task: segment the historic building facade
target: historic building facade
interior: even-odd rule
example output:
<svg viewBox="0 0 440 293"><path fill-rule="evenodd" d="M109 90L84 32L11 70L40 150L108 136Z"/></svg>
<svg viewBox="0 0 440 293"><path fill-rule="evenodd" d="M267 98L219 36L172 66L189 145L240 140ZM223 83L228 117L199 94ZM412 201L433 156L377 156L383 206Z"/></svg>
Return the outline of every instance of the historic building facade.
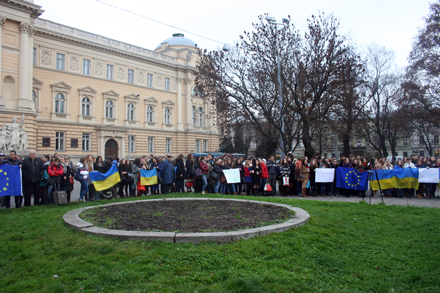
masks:
<svg viewBox="0 0 440 293"><path fill-rule="evenodd" d="M40 18L43 10L31 1L15 0L0 0L0 32L1 36L0 51L1 77L0 104L0 127L10 122L14 116L19 119L24 113L29 145L28 149L36 149L39 154L63 153L78 157L88 154L99 155L112 155L128 158L152 153L156 155L187 153L191 151L213 151L217 149L219 141L215 120L215 111L208 99L200 96L194 88L197 53L196 44L181 34L176 34L160 43L154 51L142 48Z"/></svg>

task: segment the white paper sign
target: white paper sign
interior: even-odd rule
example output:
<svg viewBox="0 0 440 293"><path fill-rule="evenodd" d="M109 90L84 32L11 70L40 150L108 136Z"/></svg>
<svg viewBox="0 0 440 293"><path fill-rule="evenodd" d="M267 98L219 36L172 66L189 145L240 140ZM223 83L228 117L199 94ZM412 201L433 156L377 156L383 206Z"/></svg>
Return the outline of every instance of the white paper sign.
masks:
<svg viewBox="0 0 440 293"><path fill-rule="evenodd" d="M334 180L335 173L335 169L333 168L319 168L315 169L315 182L320 183L324 183L333 182Z"/></svg>
<svg viewBox="0 0 440 293"><path fill-rule="evenodd" d="M429 169L425 168L421 168L423 169L419 169L419 183L439 183L439 169L437 168L431 168Z"/></svg>
<svg viewBox="0 0 440 293"><path fill-rule="evenodd" d="M223 170L224 175L225 175L227 183L239 183L241 182L240 177L240 172L238 168L236 169L228 169Z"/></svg>
<svg viewBox="0 0 440 293"><path fill-rule="evenodd" d="M283 177L283 186L289 186L289 177Z"/></svg>

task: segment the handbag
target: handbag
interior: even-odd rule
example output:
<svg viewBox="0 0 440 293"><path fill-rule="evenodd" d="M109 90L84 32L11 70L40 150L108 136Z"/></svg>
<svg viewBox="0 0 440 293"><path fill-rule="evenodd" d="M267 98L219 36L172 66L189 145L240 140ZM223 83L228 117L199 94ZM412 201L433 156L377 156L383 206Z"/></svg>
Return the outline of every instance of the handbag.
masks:
<svg viewBox="0 0 440 293"><path fill-rule="evenodd" d="M213 171L212 170L210 174L210 178L211 178L215 180L217 180L218 176L218 173Z"/></svg>
<svg viewBox="0 0 440 293"><path fill-rule="evenodd" d="M289 186L289 177L283 177L283 186Z"/></svg>
<svg viewBox="0 0 440 293"><path fill-rule="evenodd" d="M272 188L270 184L268 183L267 183L264 188L265 191L272 192Z"/></svg>
<svg viewBox="0 0 440 293"><path fill-rule="evenodd" d="M73 177L69 177L69 182L72 186L74 183L74 178Z"/></svg>
<svg viewBox="0 0 440 293"><path fill-rule="evenodd" d="M298 179L298 181L305 181L305 177L304 174L299 174Z"/></svg>
<svg viewBox="0 0 440 293"><path fill-rule="evenodd" d="M201 170L199 169L201 168L197 168L195 172L196 179L197 178L202 178L200 177L204 175L203 174Z"/></svg>
<svg viewBox="0 0 440 293"><path fill-rule="evenodd" d="M193 182L192 181L188 181L187 183L186 181L186 186L187 188L192 187L193 187Z"/></svg>
<svg viewBox="0 0 440 293"><path fill-rule="evenodd" d="M226 178L223 174L220 178L220 183L225 183L226 182Z"/></svg>

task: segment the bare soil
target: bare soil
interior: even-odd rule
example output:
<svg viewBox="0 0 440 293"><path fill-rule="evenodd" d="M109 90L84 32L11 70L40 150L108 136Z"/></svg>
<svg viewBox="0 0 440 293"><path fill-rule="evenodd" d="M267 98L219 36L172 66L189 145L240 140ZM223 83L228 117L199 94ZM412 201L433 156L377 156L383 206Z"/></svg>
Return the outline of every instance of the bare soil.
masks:
<svg viewBox="0 0 440 293"><path fill-rule="evenodd" d="M87 210L81 213L80 217L85 220L90 222L99 227L121 230L142 231L181 232L185 233L194 232L222 232L253 228L283 222L293 217L295 213L287 208L266 204L220 200L207 201L191 200L175 200L169 201L136 202L95 208Z"/></svg>

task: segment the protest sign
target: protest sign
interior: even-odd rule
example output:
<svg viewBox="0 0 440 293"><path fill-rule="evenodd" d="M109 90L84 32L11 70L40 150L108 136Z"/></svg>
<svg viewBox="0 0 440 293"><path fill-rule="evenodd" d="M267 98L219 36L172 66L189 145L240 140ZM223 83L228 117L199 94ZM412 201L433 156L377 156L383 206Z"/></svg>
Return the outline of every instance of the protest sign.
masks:
<svg viewBox="0 0 440 293"><path fill-rule="evenodd" d="M428 169L426 168L422 168L420 169L419 170L419 177L418 182L421 183L439 183L439 169L437 168L432 168Z"/></svg>
<svg viewBox="0 0 440 293"><path fill-rule="evenodd" d="M226 178L227 183L240 183L240 174L239 169L224 169L223 172Z"/></svg>
<svg viewBox="0 0 440 293"><path fill-rule="evenodd" d="M333 168L319 168L315 169L315 182L320 183L325 183L332 182L334 181L334 177L335 169Z"/></svg>

